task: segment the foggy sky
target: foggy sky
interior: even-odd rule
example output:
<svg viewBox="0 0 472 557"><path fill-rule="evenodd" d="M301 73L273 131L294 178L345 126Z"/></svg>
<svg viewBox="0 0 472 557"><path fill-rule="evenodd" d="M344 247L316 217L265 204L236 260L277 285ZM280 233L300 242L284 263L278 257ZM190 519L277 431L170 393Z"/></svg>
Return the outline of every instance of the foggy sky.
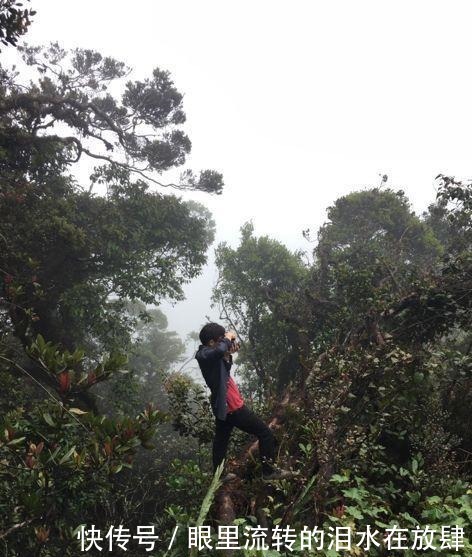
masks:
<svg viewBox="0 0 472 557"><path fill-rule="evenodd" d="M292 248L312 249L300 232L307 227L315 232L325 220L326 208L344 193L380 184L379 173L389 175L388 186L403 189L419 214L435 199L435 175L442 173L468 179L472 174L470 161L472 112L470 98L471 72L470 16L472 12L469 2L408 1L281 1L136 0L131 3L120 0L32 0L37 13L25 39L30 44L59 40L62 46L92 48L123 61L137 70L131 77L144 78L156 66L170 71L177 88L183 93L187 122L184 128L193 143L189 164L192 169L212 168L223 172L226 186L222 196L195 193L182 195L202 202L213 212L218 234L209 255L212 260L214 247L223 239L237 246L240 226L252 218L257 236L267 234ZM206 314L217 317L209 308L209 294L217 275L211 263L202 275L186 288L187 300L174 306L164 304L170 327L184 336L204 323Z"/></svg>

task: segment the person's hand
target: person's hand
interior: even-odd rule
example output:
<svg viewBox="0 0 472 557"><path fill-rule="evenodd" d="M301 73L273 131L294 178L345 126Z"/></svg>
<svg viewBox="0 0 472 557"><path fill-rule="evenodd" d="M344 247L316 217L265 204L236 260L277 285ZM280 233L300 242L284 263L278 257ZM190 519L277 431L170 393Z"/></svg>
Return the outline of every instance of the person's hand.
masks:
<svg viewBox="0 0 472 557"><path fill-rule="evenodd" d="M224 336L230 340L236 340L237 336L235 332L233 331L227 331Z"/></svg>

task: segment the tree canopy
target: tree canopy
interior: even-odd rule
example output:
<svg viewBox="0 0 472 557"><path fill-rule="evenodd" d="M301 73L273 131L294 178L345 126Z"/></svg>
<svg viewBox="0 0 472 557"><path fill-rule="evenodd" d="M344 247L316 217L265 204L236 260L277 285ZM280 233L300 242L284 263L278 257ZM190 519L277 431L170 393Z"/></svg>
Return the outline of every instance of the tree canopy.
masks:
<svg viewBox="0 0 472 557"><path fill-rule="evenodd" d="M111 94L113 82L128 75L130 70L123 63L89 50L77 49L69 53L53 43L48 47L23 47L22 52L27 63L37 71L39 78L24 85L17 71L2 69L0 77L0 170L1 174L0 237L4 247L0 256L0 268L3 275L3 304L15 332L24 342L38 333L69 348L80 344L110 349L123 343L129 335L130 323L123 309L126 298L140 300L146 304L157 303L164 297L177 300L182 298L182 285L197 275L206 260L206 251L213 240L214 226L210 213L203 206L157 190L156 184L164 185L155 175L183 164L191 142L180 127L185 121L181 95L166 72L155 68L152 78L142 81L127 81L121 96ZM203 171L198 181L192 171L185 171L185 182L165 185L221 193L222 177L215 171ZM92 173L90 185L81 184L72 176L73 166L85 154L101 163ZM92 191L97 184L107 188L104 195Z"/></svg>
<svg viewBox="0 0 472 557"><path fill-rule="evenodd" d="M184 164L192 143L181 128L186 118L183 108L183 96L175 87L167 71L155 68L150 79L122 82L132 71L122 62L88 49L63 50L57 43L51 43L49 47L19 47L25 63L37 73L37 79L23 83L18 72L2 67L0 82L0 117L9 124L2 128L1 145L17 163L11 168L13 180L17 170L21 175L27 169L28 176L37 179L49 172L62 170L70 164L79 161L84 154L101 163L91 177L93 183L116 179L131 173L152 183L182 189L197 189L213 193L221 193L223 185L222 174L211 170L202 171L198 177L189 169L184 172L181 182L167 184L157 179L156 174ZM115 88L120 92L113 95Z"/></svg>

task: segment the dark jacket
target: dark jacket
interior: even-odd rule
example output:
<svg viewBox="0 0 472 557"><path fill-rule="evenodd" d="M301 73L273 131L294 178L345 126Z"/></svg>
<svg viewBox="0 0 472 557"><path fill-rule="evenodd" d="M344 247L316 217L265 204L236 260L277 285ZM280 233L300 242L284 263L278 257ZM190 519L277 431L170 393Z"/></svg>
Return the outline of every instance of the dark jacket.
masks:
<svg viewBox="0 0 472 557"><path fill-rule="evenodd" d="M229 351L231 346L231 341L227 337L212 347L200 345L195 356L198 362L205 381L211 392L210 401L213 413L219 420L226 420L227 408L226 400L227 390L227 383L230 375L230 371L232 364L232 356L230 355L228 363L223 357L225 352Z"/></svg>

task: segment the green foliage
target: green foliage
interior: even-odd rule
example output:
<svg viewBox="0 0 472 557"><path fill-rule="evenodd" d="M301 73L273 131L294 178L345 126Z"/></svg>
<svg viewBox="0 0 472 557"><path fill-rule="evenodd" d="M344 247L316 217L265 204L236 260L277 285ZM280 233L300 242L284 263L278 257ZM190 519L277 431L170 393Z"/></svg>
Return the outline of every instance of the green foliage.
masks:
<svg viewBox="0 0 472 557"><path fill-rule="evenodd" d="M119 84L130 72L123 63L90 50L78 49L68 52L55 43L47 47L25 47L21 49L26 63L36 72L37 79L23 83L19 73L4 67L0 77L0 174L0 233L1 313L7 315L10 327L25 346L38 332L51 341L60 342L70 350L83 345L90 354L130 347L132 331L137 322L126 312L127 298L154 305L164 298L178 300L183 298L182 286L197 275L206 261L206 252L214 237L214 223L208 210L198 203L151 190L149 185L159 183L154 175L183 164L191 143L180 127L185 120L181 96L166 71L155 69L151 79L122 84L122 95L111 95L108 89L115 81ZM70 173L83 154L104 163L92 173L90 187L80 187ZM203 191L221 193L222 177L214 171L203 171ZM199 189L200 181L190 184L168 184L179 188ZM96 184L106 195L95 195L91 192Z"/></svg>
<svg viewBox="0 0 472 557"><path fill-rule="evenodd" d="M1 537L8 536L10 556L23 555L34 550L40 544L46 544L51 555L61 551L65 555L75 555L75 528L86 520L105 527L120 519L110 498L114 491L115 477L131 466L138 447L148 447L158 425L166 419L166 415L149 405L135 418L124 417L118 420L112 420L77 407L77 394L83 389L87 389L110 374L119 371L125 360L119 355L109 357L88 374L78 373L78 366L85 356L80 352L62 352L39 336L30 347L30 355L40 361L46 373L57 380L56 385L60 400L50 392L47 400L37 401L31 408L17 407L7 412L0 418L0 522L2 526ZM4 370L19 377L16 369L27 371L13 361L3 357L1 363Z"/></svg>
<svg viewBox="0 0 472 557"><path fill-rule="evenodd" d="M129 183L121 193L110 192L108 198L96 197L69 187L65 191L55 187L47 196L29 185L23 202L9 201L0 205L1 224L0 233L9 238L8 248L0 254L0 267L9 271L3 275L4 308L10 307L9 316L16 334L26 342L29 337L38 333L71 349L80 344L95 348L113 349L129 345L131 330L136 320L126 312L126 298L139 299L146 303L155 303L163 297L182 299L182 285L196 275L206 260L205 252L213 237L212 221L209 214L194 204L187 204L175 197L151 193L145 185Z"/></svg>
<svg viewBox="0 0 472 557"><path fill-rule="evenodd" d="M213 301L219 304L222 314L236 329L243 342L238 358L239 371L246 381L246 392L254 392L257 388L260 393L286 385L299 371L298 355L302 325L298 322L292 308L298 303L303 293L303 284L307 276L307 270L303 264L301 252L292 253L280 243L267 237L254 238L252 224L247 223L241 227L241 243L237 249L232 249L224 242L219 245L216 251L216 263L219 273L218 283L213 295Z"/></svg>
<svg viewBox="0 0 472 557"><path fill-rule="evenodd" d="M240 247L233 250L222 244L217 252L220 275L216 297L229 324L237 323L250 341L262 322L274 336L276 331L292 330L298 360L290 366L296 379L290 391L290 403L283 407L283 430L287 434L279 448L279 458L297 462L301 478L283 482L268 502L256 487L252 493L270 524L310 525L327 530L332 525L348 525L359 531L371 525L383 529L394 524L412 528L418 525L435 527L460 525L467 527L471 514L470 483L471 460L469 401L472 390L470 361L472 300L471 293L471 186L443 176L437 201L421 219L411 211L404 193L376 188L342 197L328 210L329 221L320 229L313 265L298 277L297 289L289 282L277 282L278 274L290 273L289 257L271 267L271 255L277 252L276 242L265 252L266 239L255 239L250 224L244 228ZM272 370L277 368L272 358L278 347L275 341L270 350L259 335L260 369L270 361ZM252 523L248 507L240 509L238 524ZM464 554L470 554L470 540L466 540ZM263 318L251 316L253 306ZM333 549L319 554L338 555ZM408 549L409 556L423 553ZM242 363L247 366L247 355L243 353ZM385 555L384 549L371 554ZM364 555L359 547L354 554ZM286 354L288 345L281 342Z"/></svg>
<svg viewBox="0 0 472 557"><path fill-rule="evenodd" d="M209 487L204 496L201 504L198 510L198 515L196 519L184 512L182 507L173 505L167 508L166 512L175 522L172 527L178 526L181 534L176 537L176 542L171 550L164 554L168 557L176 557L188 552L187 530L189 526L195 527L199 527L203 525L214 499L216 493L218 489L222 484L220 480L224 467L224 460L218 467L213 476ZM190 557L193 557L199 553L195 547L192 547L189 552ZM192 488L191 494L196 489Z"/></svg>
<svg viewBox="0 0 472 557"><path fill-rule="evenodd" d="M435 178L439 179L439 184L435 203L431 204L425 214L425 218L446 249L446 253L456 255L464 251L469 251L472 243L472 232L471 221L472 205L471 184L458 181L451 177L440 174Z"/></svg>
<svg viewBox="0 0 472 557"><path fill-rule="evenodd" d="M210 212L200 204L156 191L155 186L222 193L222 175L214 170L184 171L179 184L165 182L159 175L183 165L192 145L181 127L185 120L181 93L175 88L169 73L156 68L148 80L126 81L130 70L123 63L90 50L78 49L67 52L56 43L46 47L20 48L29 70L25 74L3 67L0 78L0 346L0 385L5 396L0 397L0 539L11 555L77 555L77 530L84 522L104 529L128 519L127 527L149 523L169 500L156 501L155 489L167 475L171 457L193 455L194 444L176 437L168 421L163 381L184 353L184 346L175 333L167 330L167 319L159 310L146 308L164 299L183 299L183 285L197 275L206 261L206 252L214 237L214 224ZM99 161L87 184L79 184L72 176L73 164L86 156Z"/></svg>
<svg viewBox="0 0 472 557"><path fill-rule="evenodd" d="M223 182L221 174L215 171L202 171L201 182L194 180L192 184L163 184L157 180L155 174L184 164L191 147L191 142L181 128L186 119L182 104L183 96L175 87L168 72L155 67L150 77L140 81L123 81L132 71L124 63L89 49L64 50L57 42L47 46L23 46L20 50L26 63L36 75L36 79L23 84L17 80L17 75L11 70L2 72L3 101L0 105L0 114L12 124L17 141L5 144L18 155L18 164L29 168L30 172L43 174L49 170L46 163L51 163L55 171L77 161L84 155L104 163L93 174L92 183L103 181L111 183L129 171L150 182L182 189L202 189L208 192L222 193ZM121 88L120 94L112 95L113 86Z"/></svg>
<svg viewBox="0 0 472 557"><path fill-rule="evenodd" d="M368 469L357 464L352 470L347 469L331 477L331 483L339 495L331 501L334 505L325 525L350 526L353 531L365 531L367 527L381 531L395 526L412 530L416 527L427 526L436 531L433 544L440 548L440 536L442 526L458 526L464 528L467 537L467 529L472 513L472 496L467 484L460 480L443 480L437 483L432 491L431 486L425 487L428 483L428 472L423 468L424 462L420 454L410 461L406 467L386 464L385 455L381 446L365 446L360 454L365 457L368 450L370 455L363 464L368 465ZM466 536L461 555L472 555L472 546ZM374 547L368 552L358 554L384 555L384 549ZM444 549L445 555L453 555L454 551L448 552ZM406 551L410 555L420 554L413 551Z"/></svg>
<svg viewBox="0 0 472 557"><path fill-rule="evenodd" d="M418 279L423 281L426 274L437 266L444 249L429 226L412 212L403 191L395 192L389 189L374 188L349 194L340 198L328 210L329 221L320 228L315 253L316 263L313 269L312 297L318 301L315 326L325 334L331 330L330 343L334 334L339 342L354 329L363 326L363 319L370 313L384 310L397 298L408 294L412 282Z"/></svg>
<svg viewBox="0 0 472 557"><path fill-rule="evenodd" d="M213 437L214 421L209 398L206 394L203 386L196 383L187 375L180 373L172 373L167 378L165 384L165 388L169 398L169 412L172 417L174 429L184 436L191 436L196 438L201 442L209 442Z"/></svg>
<svg viewBox="0 0 472 557"><path fill-rule="evenodd" d="M16 46L19 37L26 33L31 22L30 18L37 13L31 9L23 9L23 3L17 0L4 0L0 8L0 39L1 43L7 46L10 45Z"/></svg>
<svg viewBox="0 0 472 557"><path fill-rule="evenodd" d="M181 127L185 120L181 98L168 73L156 68L148 79L125 82L120 97L106 89L129 75L124 63L81 48L68 53L55 44L48 48L23 48L26 63L38 72L37 79L25 85L15 72L4 70L0 82L0 223L1 325L0 379L3 395L0 399L0 539L8 538L11 557L34 553L75 555L77 527L85 522L103 528L114 523L156 523L169 538L176 524L183 527L169 556L186 554L185 526L217 523L212 504L220 487L221 467L211 481L208 469L214 422L204 387L172 368L182 359L184 347L159 310L147 307L165 298L182 299L182 285L197 275L206 261L205 253L214 236L214 222L204 206L150 189L150 184L220 193L223 179L217 171L183 171L180 184L163 184L156 175L184 164L191 144ZM230 326L235 326L244 344L237 360L247 396L257 391L259 400L253 401L258 412L272 407L270 395L284 390L287 400L276 407L278 460L301 469L298 477L268 487L239 466L242 482L233 491L237 524L322 528L346 524L358 531L370 527L471 524L471 317L472 313L471 186L442 175L437 200L421 218L413 213L403 191L375 188L345 195L328 208L328 219L319 232L313 263L266 236L256 238L252 224L242 225L240 246L219 245L215 255L220 277L213 298ZM84 156L100 159L103 165L94 169L89 188L80 187L70 175L72 164ZM234 435L230 456L237 456L247 438ZM100 414L91 394L98 391L102 398ZM327 549L319 554L331 557L339 553ZM242 550L242 555L259 555L258 551ZM104 195L95 195L92 188L102 188ZM293 554L305 555L297 544ZM384 549L369 554L385 555Z"/></svg>

